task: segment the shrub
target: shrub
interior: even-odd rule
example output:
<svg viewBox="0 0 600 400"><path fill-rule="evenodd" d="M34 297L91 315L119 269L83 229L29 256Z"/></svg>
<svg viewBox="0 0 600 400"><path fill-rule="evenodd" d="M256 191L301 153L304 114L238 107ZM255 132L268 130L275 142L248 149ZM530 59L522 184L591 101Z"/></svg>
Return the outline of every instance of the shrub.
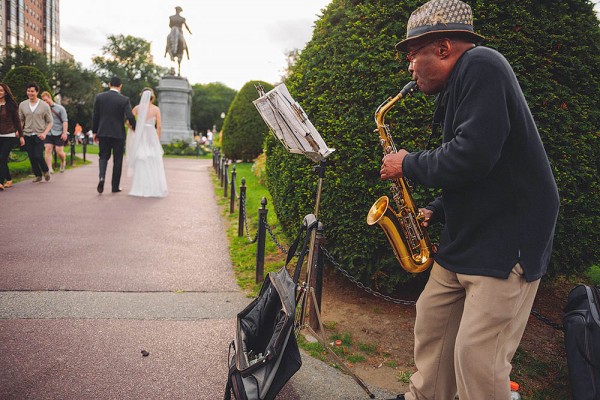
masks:
<svg viewBox="0 0 600 400"><path fill-rule="evenodd" d="M195 147L191 147L187 141L181 140L174 140L169 144L163 146L164 153L167 155L198 155L197 150L198 151Z"/></svg>
<svg viewBox="0 0 600 400"><path fill-rule="evenodd" d="M260 81L252 81L245 84L237 94L232 102L224 122L222 132L222 141L221 146L224 156L230 159L248 162L257 157L263 151L263 143L268 130L260 115L252 102L259 97L255 85L261 84L266 92L272 89L273 85Z"/></svg>
<svg viewBox="0 0 600 400"><path fill-rule="evenodd" d="M382 1L333 0L316 23L312 39L301 53L286 82L291 93L302 106L329 146L337 149L329 159L323 187L319 219L324 222L328 249L342 266L364 281L391 289L398 283L412 277L399 268L387 240L379 228L366 226L365 218L369 208L378 197L389 192L388 184L380 181L379 172L382 155L373 120L375 108L390 95L395 95L411 78L406 61L396 61L394 45L405 36L408 17L423 1ZM561 206L550 273L582 273L590 264L598 264L600 250L596 244L600 231L600 201L598 176L600 123L600 57L595 50L600 39L600 30L591 4L584 0L538 2L533 0L502 2L472 1L476 30L488 38L487 45L501 51L514 67L537 123L555 174L561 197ZM314 204L317 178L307 158L289 153L270 134L266 144L268 185L279 220L290 237ZM426 148L433 108L433 98L419 93L401 102L386 117L397 146L413 151ZM417 186L413 194L418 205L425 205L436 193ZM430 231L435 241L438 232Z"/></svg>
<svg viewBox="0 0 600 400"><path fill-rule="evenodd" d="M17 101L20 102L27 99L26 90L26 85L31 82L36 82L40 89L40 94L44 91L52 92L45 76L39 69L29 66L19 66L9 71L6 75L4 81L10 88Z"/></svg>

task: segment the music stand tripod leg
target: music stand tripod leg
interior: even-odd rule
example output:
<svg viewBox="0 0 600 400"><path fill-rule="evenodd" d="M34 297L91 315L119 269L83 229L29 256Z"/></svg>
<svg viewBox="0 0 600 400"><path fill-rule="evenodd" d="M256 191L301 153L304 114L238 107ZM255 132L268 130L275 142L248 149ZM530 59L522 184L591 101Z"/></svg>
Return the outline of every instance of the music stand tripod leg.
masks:
<svg viewBox="0 0 600 400"><path fill-rule="evenodd" d="M349 375L353 378L358 385L362 387L364 391L368 394L370 398L375 398L375 395L370 391L366 385L344 362L331 348L325 341L322 336L318 334L307 324L307 328L315 338L319 341L321 345L327 349L329 353L336 361L341 368ZM311 294L312 304L315 308L320 331L324 333L324 328L322 322L318 305L314 292L312 288L308 288Z"/></svg>
<svg viewBox="0 0 600 400"><path fill-rule="evenodd" d="M314 307L320 331L323 333L325 332L320 314L320 309L315 294L314 289L310 286L312 271L315 265L314 261L315 257L314 253L317 228L318 224L308 224L307 220L308 216L305 219L311 231L306 233L311 235L311 242L307 266L306 280L300 288L301 294L296 304L300 304L299 316L296 323L297 335L302 328L306 328L319 342L323 347L327 349L329 353L346 374L350 375L357 383L368 394L370 398L375 398L375 395L371 392L363 381L352 371L347 366L335 352L331 348L321 336L315 332L309 324L304 324L307 317L306 309L308 301L312 301L312 306ZM309 292L311 293L307 298Z"/></svg>

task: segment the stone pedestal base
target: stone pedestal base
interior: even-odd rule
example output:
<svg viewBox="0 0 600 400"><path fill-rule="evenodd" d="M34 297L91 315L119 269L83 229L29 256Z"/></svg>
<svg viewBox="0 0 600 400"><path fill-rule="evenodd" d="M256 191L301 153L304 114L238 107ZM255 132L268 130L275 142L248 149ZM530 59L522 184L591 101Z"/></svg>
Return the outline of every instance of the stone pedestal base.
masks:
<svg viewBox="0 0 600 400"><path fill-rule="evenodd" d="M190 127L191 104L192 98L192 90L191 86L186 78L172 75L166 75L160 79L157 90L158 94L158 105L161 109L162 125L161 144L167 144L177 140L182 140L190 143L193 142L193 132Z"/></svg>

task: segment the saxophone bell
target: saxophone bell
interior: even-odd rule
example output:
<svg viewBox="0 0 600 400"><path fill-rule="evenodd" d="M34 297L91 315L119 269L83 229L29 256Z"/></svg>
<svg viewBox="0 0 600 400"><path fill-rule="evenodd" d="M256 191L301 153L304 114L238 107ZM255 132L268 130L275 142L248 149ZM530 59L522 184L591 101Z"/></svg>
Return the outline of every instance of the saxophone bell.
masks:
<svg viewBox="0 0 600 400"><path fill-rule="evenodd" d="M397 260L406 271L412 273L419 273L428 269L434 261L431 255L431 247L428 247L428 243L422 240L418 240L419 230L418 226L411 226L413 232L417 230L416 234L404 233L407 229L400 221L406 222L410 219L410 215L401 216L390 207L388 196L381 196L371 207L367 216L367 225L373 225L378 224L383 230L391 245ZM418 224L421 218L418 215L414 222Z"/></svg>

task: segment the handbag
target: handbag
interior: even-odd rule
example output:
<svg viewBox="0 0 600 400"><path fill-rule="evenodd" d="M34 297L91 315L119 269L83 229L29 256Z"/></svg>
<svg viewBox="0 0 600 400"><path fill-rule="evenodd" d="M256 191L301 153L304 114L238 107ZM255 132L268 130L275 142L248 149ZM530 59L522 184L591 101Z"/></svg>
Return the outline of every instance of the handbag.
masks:
<svg viewBox="0 0 600 400"><path fill-rule="evenodd" d="M259 295L243 310L237 314L235 338L229 346L229 372L225 391L224 400L230 400L232 393L235 400L272 400L288 381L300 368L302 363L294 329L294 323L296 307L296 289L300 271L308 243L310 229L315 227L311 224L308 228L304 224L288 252L286 263L279 271L267 274ZM286 266L294 255L305 230L306 234L293 278L288 273Z"/></svg>

